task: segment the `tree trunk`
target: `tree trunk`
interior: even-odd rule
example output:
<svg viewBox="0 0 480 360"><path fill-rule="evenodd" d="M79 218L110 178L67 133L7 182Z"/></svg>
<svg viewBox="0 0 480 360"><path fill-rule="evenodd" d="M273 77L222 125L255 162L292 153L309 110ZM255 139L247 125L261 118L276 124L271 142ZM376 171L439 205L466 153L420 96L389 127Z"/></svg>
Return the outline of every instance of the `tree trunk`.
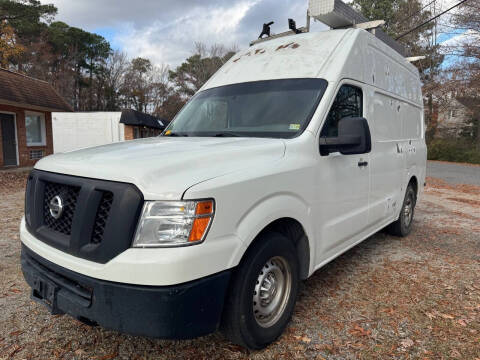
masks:
<svg viewBox="0 0 480 360"><path fill-rule="evenodd" d="M93 59L90 60L89 79L89 110L92 111L93 109Z"/></svg>

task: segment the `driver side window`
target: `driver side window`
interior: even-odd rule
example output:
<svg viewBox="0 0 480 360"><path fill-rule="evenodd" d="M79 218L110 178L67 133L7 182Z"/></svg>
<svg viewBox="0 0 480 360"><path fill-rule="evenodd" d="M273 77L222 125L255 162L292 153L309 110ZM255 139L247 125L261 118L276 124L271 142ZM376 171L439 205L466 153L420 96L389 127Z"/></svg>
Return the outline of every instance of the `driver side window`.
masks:
<svg viewBox="0 0 480 360"><path fill-rule="evenodd" d="M361 88L351 85L343 85L339 90L325 121L323 128L320 135L322 137L338 137L338 123L342 118L349 117L363 117L363 94Z"/></svg>

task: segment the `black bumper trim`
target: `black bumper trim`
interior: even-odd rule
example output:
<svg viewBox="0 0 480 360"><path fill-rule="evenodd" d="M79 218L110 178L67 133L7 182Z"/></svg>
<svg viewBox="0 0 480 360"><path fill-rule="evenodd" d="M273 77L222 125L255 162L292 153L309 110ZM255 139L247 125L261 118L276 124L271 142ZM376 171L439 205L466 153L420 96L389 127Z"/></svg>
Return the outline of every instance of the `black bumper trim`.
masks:
<svg viewBox="0 0 480 360"><path fill-rule="evenodd" d="M22 244L21 264L25 279L32 288L32 298L45 304L52 313L60 314L65 313L84 322L100 325L105 328L130 334L167 339L188 339L212 333L218 328L230 277L230 270L225 271L190 282L171 286L147 286L118 283L101 280L86 276L61 267L39 256Z"/></svg>

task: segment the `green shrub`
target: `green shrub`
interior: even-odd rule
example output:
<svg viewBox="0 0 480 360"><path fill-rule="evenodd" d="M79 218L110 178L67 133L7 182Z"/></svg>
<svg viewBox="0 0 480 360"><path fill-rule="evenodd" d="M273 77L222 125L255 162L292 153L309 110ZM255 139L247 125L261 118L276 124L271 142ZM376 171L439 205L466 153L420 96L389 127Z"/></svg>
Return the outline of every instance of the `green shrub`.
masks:
<svg viewBox="0 0 480 360"><path fill-rule="evenodd" d="M454 162L463 162L467 163L480 164L480 150L477 149L473 143L459 140L441 140L437 139L432 141L428 144L428 160L438 160Z"/></svg>

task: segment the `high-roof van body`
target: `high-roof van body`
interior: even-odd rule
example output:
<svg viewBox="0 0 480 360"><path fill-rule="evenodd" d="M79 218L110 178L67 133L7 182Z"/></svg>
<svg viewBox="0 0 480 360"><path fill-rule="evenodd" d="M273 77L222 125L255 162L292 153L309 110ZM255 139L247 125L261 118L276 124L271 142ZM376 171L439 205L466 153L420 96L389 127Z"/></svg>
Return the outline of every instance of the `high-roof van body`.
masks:
<svg viewBox="0 0 480 360"><path fill-rule="evenodd" d="M49 156L36 164L27 184L25 219L21 222L22 268L34 298L46 304L52 312L67 313L83 321L134 334L166 338L189 338L215 331L219 326L232 341L251 348L262 348L279 337L292 315L299 283L327 263L386 226L395 235L406 236L411 231L415 204L425 182L426 152L421 85L417 69L396 52L363 29L347 29L294 35L260 43L234 55L198 92L160 137L120 143Z"/></svg>

